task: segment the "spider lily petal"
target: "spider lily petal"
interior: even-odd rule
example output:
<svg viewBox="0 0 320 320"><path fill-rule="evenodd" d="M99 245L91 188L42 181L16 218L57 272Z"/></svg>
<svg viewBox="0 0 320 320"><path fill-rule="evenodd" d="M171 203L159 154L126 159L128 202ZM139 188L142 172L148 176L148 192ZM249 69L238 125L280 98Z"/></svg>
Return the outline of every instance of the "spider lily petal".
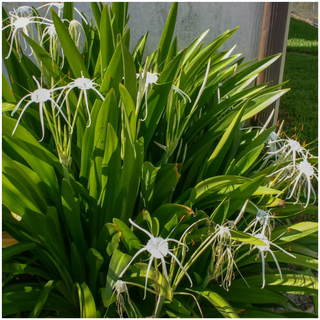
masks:
<svg viewBox="0 0 320 320"><path fill-rule="evenodd" d="M118 278L122 277L125 272L133 261L140 253L144 251L148 251L151 255L150 260L148 264L145 282L144 295L144 300L146 297L146 290L148 281L148 277L152 262L154 258L161 260L162 267L165 278L169 282L168 272L167 272L165 260L164 258L168 255L172 256L177 262L184 273L186 274L190 281L192 287L192 281L190 277L178 259L170 251L168 245L168 241L173 241L178 243L181 245L185 245L178 240L172 239L164 239L160 237L155 237L150 233L146 230L139 226L130 219L129 218L129 222L134 226L149 236L151 240L148 240L147 245L138 251L133 257L125 268L124 268Z"/></svg>
<svg viewBox="0 0 320 320"><path fill-rule="evenodd" d="M153 256L151 256L150 261L149 261L146 275L145 284L144 293L144 297L143 299L147 298L146 297L146 291L148 279L149 272L151 267L151 265L153 261Z"/></svg>
<svg viewBox="0 0 320 320"><path fill-rule="evenodd" d="M29 97L31 98L22 110L19 116L16 124L12 133L12 135L14 134L17 128L22 116L26 110L33 102L39 104L39 114L42 133L42 138L38 141L40 142L43 140L44 136L44 129L43 108L43 104L47 101L53 102L55 107L56 106L57 106L56 102L52 99L52 92L58 90L60 90L60 88L50 89L46 89L41 87L40 84L34 76L33 77L33 78L37 85L38 89L29 94L28 94L21 99L18 103L14 109L11 114L11 116L13 116L20 106L23 100L24 100ZM71 127L71 126L64 114L63 116L69 126Z"/></svg>
<svg viewBox="0 0 320 320"><path fill-rule="evenodd" d="M152 234L135 223L130 219L129 218L129 222L138 229L140 230L149 236L151 239L154 238Z"/></svg>
<svg viewBox="0 0 320 320"><path fill-rule="evenodd" d="M40 9L47 7L49 8L47 10L45 15L46 17L51 7L56 7L58 10L58 15L60 18L60 15L63 11L64 6L64 2L51 2L53 3L48 3L41 6L37 8L37 10ZM81 12L76 8L74 6L74 9L80 16L85 22L87 25L88 23L87 21Z"/></svg>
<svg viewBox="0 0 320 320"><path fill-rule="evenodd" d="M296 177L294 179L294 185L288 198L289 199L294 196L295 192L296 194L297 203L299 201L301 188L302 188L306 189L305 193L306 191L307 200L304 207L306 208L308 205L310 201L311 192L313 193L314 197L314 201L315 203L316 199L317 196L313 187L311 181L314 177L317 181L319 179L318 178L316 174L316 168L310 164L306 158L297 164L297 169L298 173ZM298 186L298 191L297 189Z"/></svg>
<svg viewBox="0 0 320 320"><path fill-rule="evenodd" d="M289 253L276 244L275 244L268 240L266 236L262 233L254 235L254 236L265 243L265 245L257 245L253 248L257 248L260 252L262 263L262 271L263 281L262 288L266 287L265 286L265 256L269 251L272 256L279 272L280 276L281 280L282 279L282 275L280 267L275 255L270 248L271 244L286 254L294 258L296 258L295 256Z"/></svg>
<svg viewBox="0 0 320 320"><path fill-rule="evenodd" d="M100 98L104 101L104 98L100 92L94 87L95 83L90 79L86 78L83 76L83 72L81 70L81 77L76 79L75 79L64 87L61 87L62 91L57 100L58 101L59 101L63 93L68 89L67 93L63 100L59 109L57 115L61 112L61 109L68 95L71 91L72 89L76 88L80 89L81 93L85 94L84 95L85 100L86 108L88 115L89 124L87 126L88 128L91 124L91 119L89 105L88 101L87 92L88 90L92 90L98 94Z"/></svg>
<svg viewBox="0 0 320 320"><path fill-rule="evenodd" d="M130 265L139 254L145 251L147 251L147 249L145 247L139 250L138 251L133 257L127 265L122 271L120 275L119 276L120 279L129 267Z"/></svg>
<svg viewBox="0 0 320 320"><path fill-rule="evenodd" d="M178 259L175 255L170 252L167 253L174 258L174 259L178 264L184 273L188 278L191 284L190 288L191 287L193 286L192 278L191 280L191 278L187 272Z"/></svg>
<svg viewBox="0 0 320 320"><path fill-rule="evenodd" d="M27 16L19 16L17 12L16 11L12 12L9 12L10 18L10 24L4 27L2 30L4 30L9 27L10 27L10 33L8 39L8 42L11 36L9 51L5 59L8 59L12 51L13 43L14 40L17 46L16 49L19 55L21 56L21 50L19 49L20 37L20 33L22 32L28 35L28 32L27 27L32 24L47 24L52 21L49 20L41 17L33 16L32 17L32 12ZM24 38L25 47L24 51L25 49L26 51L26 42ZM31 48L31 55L33 51ZM35 20L37 19L41 21L39 21Z"/></svg>

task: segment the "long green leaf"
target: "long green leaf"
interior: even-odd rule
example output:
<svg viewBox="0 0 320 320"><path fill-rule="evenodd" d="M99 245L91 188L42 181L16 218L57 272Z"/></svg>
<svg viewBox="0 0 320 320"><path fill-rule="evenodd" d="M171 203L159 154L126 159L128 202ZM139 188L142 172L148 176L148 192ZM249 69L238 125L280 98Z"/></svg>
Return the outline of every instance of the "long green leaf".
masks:
<svg viewBox="0 0 320 320"><path fill-rule="evenodd" d="M195 288L191 290L191 289L187 288L186 290L195 294L199 294L201 296L205 298L221 313L223 317L228 318L239 318L239 316L229 303L223 298L218 294L213 291L207 289L199 288Z"/></svg>
<svg viewBox="0 0 320 320"><path fill-rule="evenodd" d="M51 9L51 14L57 34L65 55L72 70L72 71L76 78L80 78L82 73L85 78L90 78L82 57L73 41L70 36L68 31L61 20L53 9Z"/></svg>
<svg viewBox="0 0 320 320"><path fill-rule="evenodd" d="M178 2L173 2L165 25L165 26L162 34L160 39L158 48L160 49L160 53L158 57L159 57L158 64L159 66L167 57L167 55L169 50L173 35L175 26L178 8Z"/></svg>
<svg viewBox="0 0 320 320"><path fill-rule="evenodd" d="M44 306L51 291L54 287L56 283L57 282L53 280L49 280L45 285L39 296L37 301L34 307L29 314L28 318L37 318L42 310Z"/></svg>

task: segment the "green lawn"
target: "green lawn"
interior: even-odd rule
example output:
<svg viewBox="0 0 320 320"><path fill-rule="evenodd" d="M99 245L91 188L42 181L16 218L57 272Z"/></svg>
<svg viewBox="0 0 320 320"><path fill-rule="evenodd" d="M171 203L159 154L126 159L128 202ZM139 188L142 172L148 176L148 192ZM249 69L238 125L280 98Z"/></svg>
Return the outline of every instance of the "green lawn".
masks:
<svg viewBox="0 0 320 320"><path fill-rule="evenodd" d="M280 104L279 117L280 120L285 120L284 130L290 138L295 134L295 126L297 126L298 139L302 142L310 143L318 138L318 29L302 21L291 18L290 25L288 42L283 81L290 80L286 86L292 89L281 98ZM302 124L304 125L304 130L301 132ZM316 148L317 143L311 145ZM316 149L312 153L317 154Z"/></svg>

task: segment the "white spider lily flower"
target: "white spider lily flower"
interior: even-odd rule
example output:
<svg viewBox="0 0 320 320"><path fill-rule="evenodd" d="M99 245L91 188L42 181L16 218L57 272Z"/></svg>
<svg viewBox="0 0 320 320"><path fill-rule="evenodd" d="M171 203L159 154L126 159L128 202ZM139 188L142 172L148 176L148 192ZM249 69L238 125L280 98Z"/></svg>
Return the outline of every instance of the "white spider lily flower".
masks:
<svg viewBox="0 0 320 320"><path fill-rule="evenodd" d="M234 254L231 249L229 247L224 250L217 261L215 266L214 277L217 281L221 278L221 286L227 291L228 291L232 281L235 277L234 271L233 267L237 265L236 264L234 258ZM225 271L226 269L226 272L224 276L223 269L226 264Z"/></svg>
<svg viewBox="0 0 320 320"><path fill-rule="evenodd" d="M44 138L45 131L44 128L44 121L43 114L44 102L49 101L59 108L59 107L52 97L52 92L59 90L62 88L46 89L41 87L40 84L35 77L34 75L33 78L37 85L38 89L29 94L28 94L21 99L18 103L14 109L11 114L11 116L13 116L20 106L23 100L29 97L30 97L30 101L28 101L26 105L23 108L17 120L17 122L12 133L13 136L15 132L21 119L21 118L28 107L33 103L38 103L39 105L39 113L42 132L42 138L38 141L41 142ZM68 120L65 115L61 112L62 115L67 123L70 127L71 129L71 126Z"/></svg>
<svg viewBox="0 0 320 320"><path fill-rule="evenodd" d="M235 226L234 222L231 226L231 221L227 221L224 225L216 225L215 229L217 237L212 246L213 257L212 264L215 263L214 269L212 268L213 275L212 273L213 278L217 280L221 279L221 285L224 289L228 291L232 281L234 277L234 273L233 268L236 264L234 260L234 253L232 249L233 245L232 243L231 228ZM225 269L225 274L223 273Z"/></svg>
<svg viewBox="0 0 320 320"><path fill-rule="evenodd" d="M61 112L61 109L68 95L71 91L72 89L77 88L81 90L80 96L83 92L85 98L85 102L89 120L89 125L88 123L87 127L90 127L91 123L91 119L89 105L88 103L87 90L92 90L96 93L97 93L100 98L104 101L103 95L93 86L98 84L93 82L93 80L86 78L83 76L83 72L81 70L81 77L76 79L68 84L64 87L61 89L63 89L60 95L57 100L58 102L65 90L68 90L62 102L58 112L57 115Z"/></svg>
<svg viewBox="0 0 320 320"><path fill-rule="evenodd" d="M85 34L84 33L84 31L82 25L79 21L75 20L71 20L69 24L68 30L70 35L76 46L79 50L79 45L81 33Z"/></svg>
<svg viewBox="0 0 320 320"><path fill-rule="evenodd" d="M273 154L276 156L276 160L279 157L278 152L283 146L280 141L282 140L277 133L273 131L269 134L268 141L269 153Z"/></svg>
<svg viewBox="0 0 320 320"><path fill-rule="evenodd" d="M304 190L304 194L307 199L306 203L305 203L304 207L305 209L308 205L310 201L311 191L314 196L314 199L313 204L316 200L317 195L312 185L311 179L315 178L318 182L318 178L316 174L317 169L306 160L308 159L304 159L299 163L297 165L297 175L294 179L292 183L294 183L294 184L290 193L290 194L287 199L289 199L293 197L296 192L296 197L298 203L299 200L302 187Z"/></svg>
<svg viewBox="0 0 320 320"><path fill-rule="evenodd" d="M13 9L14 10L9 12L17 15L21 17L26 16L28 16L34 12L36 11L31 7L29 6L24 5L26 6L21 6L17 8L13 8Z"/></svg>
<svg viewBox="0 0 320 320"><path fill-rule="evenodd" d="M21 12L25 11L25 7L24 10L20 10L18 14L16 10L9 12L9 17L10 23L1 29L4 30L10 27L10 32L7 42L11 37L9 51L5 59L8 59L12 51L13 43L14 41L16 45L16 50L20 56L22 55L20 47L20 33L24 33L25 35L29 36L28 29L33 24L48 24L53 22L45 18L36 16L32 16L33 10L28 16L24 16ZM24 45L24 52L27 48L27 44L25 39L23 37ZM32 47L30 56L33 52Z"/></svg>
<svg viewBox="0 0 320 320"><path fill-rule="evenodd" d="M60 50L61 52L61 56L62 62L61 60L60 68L63 68L64 62L64 53L62 48L60 44L59 38L56 32L56 30L54 24L49 24L43 31L40 43L42 45L45 43L46 39L47 35L48 36L49 42L49 49L52 60L52 62L56 61L57 57L57 53L59 55Z"/></svg>
<svg viewBox="0 0 320 320"><path fill-rule="evenodd" d="M144 119L140 120L144 122L147 118L148 112L147 101L148 91L149 85L158 85L157 80L158 82L159 74L160 73L155 73L147 72L145 75L144 71L141 76L143 82L144 80L145 82L144 86L145 88L145 97L146 113ZM185 104L187 103L186 99L186 97L191 104L191 100L189 96L184 92L180 89L174 85L172 85L172 90L173 90L182 96L183 99ZM137 78L139 78L141 74L137 74Z"/></svg>
<svg viewBox="0 0 320 320"><path fill-rule="evenodd" d="M119 317L123 319L123 312L124 310L127 314L129 318L130 316L126 307L124 295L125 296L127 297L127 301L134 314L137 319L138 317L130 299L129 292L127 286L125 282L121 280L117 280L113 287L114 291L113 295L116 294L116 303L118 311Z"/></svg>
<svg viewBox="0 0 320 320"><path fill-rule="evenodd" d="M250 225L245 229L248 230L253 227L252 234L256 234L258 232L265 234L266 229L267 231L267 235L271 236L271 232L274 226L270 223L270 220L273 220L274 223L274 216L272 215L270 215L270 209L269 211L265 211L261 209L258 209L256 215L255 219L251 221ZM258 223L260 227L257 231L256 229L258 225Z"/></svg>
<svg viewBox="0 0 320 320"><path fill-rule="evenodd" d="M145 251L149 252L151 255L148 265L147 270L145 283L144 298L145 300L146 296L146 291L148 279L149 272L154 258L162 260L161 262L165 278L169 284L169 279L165 263L165 258L168 254L176 261L182 270L188 278L190 282L192 288L193 284L189 275L175 255L171 253L171 251L169 248L168 242L171 241L175 242L183 246L185 246L183 243L175 239L168 238L164 239L160 237L155 237L149 232L136 224L129 218L129 222L137 228L149 236L150 238L145 246L136 253L127 265L122 271L118 278L121 278L134 260L139 254Z"/></svg>
<svg viewBox="0 0 320 320"><path fill-rule="evenodd" d="M308 153L308 152L303 146L302 147L298 141L291 139L278 139L280 140L271 141L270 140L269 145L276 144L280 142L284 142L284 145L279 149L275 151L269 151L268 154L270 155L281 154L281 159L284 160L288 158L288 157L292 157L293 163L294 168L296 164L296 160L297 156L305 157Z"/></svg>
<svg viewBox="0 0 320 320"><path fill-rule="evenodd" d="M62 13L63 13L64 3L65 2L52 2L43 5L37 8L37 10L40 9L47 7L49 8L47 10L45 16L47 16L49 11L51 7L53 7L57 8L58 12L58 13L59 18ZM80 16L84 21L87 25L88 23L86 19L80 11L75 7L74 8L74 9Z"/></svg>
<svg viewBox="0 0 320 320"><path fill-rule="evenodd" d="M265 287L265 258L268 252L271 254L276 265L280 275L280 279L282 279L282 273L277 259L275 255L271 249L271 245L275 246L277 248L286 254L294 258L296 258L295 256L284 250L284 249L268 240L268 239L263 233L261 233L253 235L260 240L266 244L264 245L255 245L253 249L258 249L260 253L262 262L262 274L263 278L262 289Z"/></svg>
<svg viewBox="0 0 320 320"><path fill-rule="evenodd" d="M217 235L217 239L218 241L224 243L222 244L229 243L231 240L231 233L229 227L223 226L224 225L220 226L218 223L215 228Z"/></svg>

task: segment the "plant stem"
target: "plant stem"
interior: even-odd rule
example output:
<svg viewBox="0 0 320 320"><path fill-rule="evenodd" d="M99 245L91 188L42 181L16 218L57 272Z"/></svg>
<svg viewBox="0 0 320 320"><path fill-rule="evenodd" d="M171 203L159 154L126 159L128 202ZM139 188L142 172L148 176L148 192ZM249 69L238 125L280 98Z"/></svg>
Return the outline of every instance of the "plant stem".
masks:
<svg viewBox="0 0 320 320"><path fill-rule="evenodd" d="M165 298L160 295L159 295L156 307L155 314L155 318L160 318L160 315L163 304L165 300Z"/></svg>
<svg viewBox="0 0 320 320"><path fill-rule="evenodd" d="M83 93L83 90L81 90L78 100L78 101L72 124L71 129L72 130L69 136L67 148L67 156L69 157L71 154L71 144L72 136L78 113Z"/></svg>

